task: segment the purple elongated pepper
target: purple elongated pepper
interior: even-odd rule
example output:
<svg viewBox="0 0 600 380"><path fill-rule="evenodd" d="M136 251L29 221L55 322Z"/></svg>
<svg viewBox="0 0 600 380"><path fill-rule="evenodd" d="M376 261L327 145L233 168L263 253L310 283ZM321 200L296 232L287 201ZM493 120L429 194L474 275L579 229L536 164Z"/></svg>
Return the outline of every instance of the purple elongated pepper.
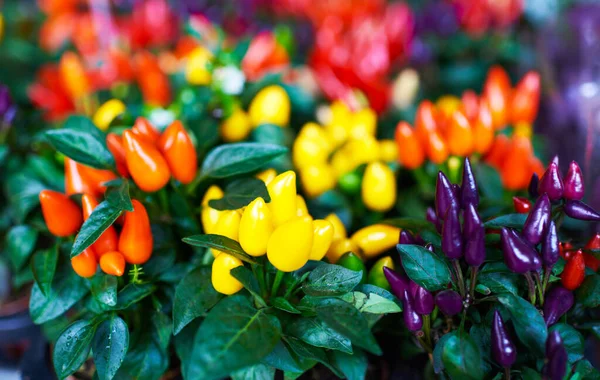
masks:
<svg viewBox="0 0 600 380"><path fill-rule="evenodd" d="M492 353L495 361L504 368L508 368L512 366L516 360L516 348L508 334L501 316L498 310L494 310L494 315L491 336L491 343Z"/></svg>
<svg viewBox="0 0 600 380"><path fill-rule="evenodd" d="M438 219L444 219L447 212L451 205L457 205L457 200L454 191L450 182L444 173L440 171L438 175L436 186L435 202L436 212Z"/></svg>
<svg viewBox="0 0 600 380"><path fill-rule="evenodd" d="M560 285L555 286L546 294L544 304L544 319L547 326L550 326L557 322L574 304L574 296L572 292Z"/></svg>
<svg viewBox="0 0 600 380"><path fill-rule="evenodd" d="M10 125L14 119L16 114L17 108L13 101L8 87L0 84L0 120L2 124L6 125Z"/></svg>
<svg viewBox="0 0 600 380"><path fill-rule="evenodd" d="M447 257L452 260L459 259L463 254L463 245L460 222L458 214L458 209L457 205L453 205L448 209L442 230L442 250Z"/></svg>
<svg viewBox="0 0 600 380"><path fill-rule="evenodd" d="M468 204L473 204L476 208L479 203L479 197L477 184L475 179L469 159L465 157L464 161L463 170L461 189L461 205L463 209L467 207Z"/></svg>
<svg viewBox="0 0 600 380"><path fill-rule="evenodd" d="M550 380L561 380L564 378L567 368L567 362L568 358L567 353L561 338L557 330L554 330L548 334L546 345L546 356L548 360L543 372Z"/></svg>
<svg viewBox="0 0 600 380"><path fill-rule="evenodd" d="M437 231L440 232L442 227L440 219L437 217L436 212L433 208L429 207L428 206L426 213L426 220L430 222L435 225Z"/></svg>
<svg viewBox="0 0 600 380"><path fill-rule="evenodd" d="M504 228L501 231L501 244L505 263L510 270L516 273L525 273L532 270L538 270L541 266L541 262L535 249L512 229Z"/></svg>
<svg viewBox="0 0 600 380"><path fill-rule="evenodd" d="M463 302L461 296L456 292L452 290L443 290L436 294L435 299L435 304L437 305L441 312L448 316L452 316L457 314L461 312L463 308Z"/></svg>
<svg viewBox="0 0 600 380"><path fill-rule="evenodd" d="M559 200L563 195L564 190L564 186L563 182L558 166L558 164L553 161L550 164L540 180L538 189L540 194L546 193L551 201Z"/></svg>
<svg viewBox="0 0 600 380"><path fill-rule="evenodd" d="M528 215L524 224L522 233L523 237L533 245L537 245L542 239L546 230L551 217L551 206L549 198L547 194L543 194L538 199Z"/></svg>
<svg viewBox="0 0 600 380"><path fill-rule="evenodd" d="M413 300L414 310L421 315L426 315L430 314L433 310L435 305L433 295L428 291L417 284L411 281L410 290L411 296Z"/></svg>
<svg viewBox="0 0 600 380"><path fill-rule="evenodd" d="M588 205L580 201L576 200L568 200L564 206L564 210L565 214L574 219L597 222L600 221L600 214Z"/></svg>
<svg viewBox="0 0 600 380"><path fill-rule="evenodd" d="M464 221L463 226L463 237L466 242L479 228L483 226L483 224L477 210L475 205L469 203L465 208L463 216Z"/></svg>
<svg viewBox="0 0 600 380"><path fill-rule="evenodd" d="M465 260L469 266L474 267L479 267L485 260L486 255L485 246L485 231L483 226L479 226L478 230L473 233L466 242L464 256Z"/></svg>
<svg viewBox="0 0 600 380"><path fill-rule="evenodd" d="M539 194L538 190L539 184L539 178L537 174L538 173L533 173L528 186L528 192L531 198L537 198Z"/></svg>
<svg viewBox="0 0 600 380"><path fill-rule="evenodd" d="M416 244L416 241L412 234L408 231L404 230L400 231L399 244Z"/></svg>
<svg viewBox="0 0 600 380"><path fill-rule="evenodd" d="M408 330L413 331L419 331L422 327L423 322L421 316L414 308L413 301L409 293L408 289L405 289L403 295L402 299L403 303L403 315L404 321Z"/></svg>
<svg viewBox="0 0 600 380"><path fill-rule="evenodd" d="M563 195L566 199L571 200L581 200L584 195L584 185L583 176L580 168L576 161L572 161L569 166L567 174L564 180L564 191Z"/></svg>
<svg viewBox="0 0 600 380"><path fill-rule="evenodd" d="M541 251L543 264L548 268L552 267L558 260L560 255L559 246L559 241L556 227L555 222L551 220L546 231L546 233L542 241L542 247Z"/></svg>
<svg viewBox="0 0 600 380"><path fill-rule="evenodd" d="M402 299L404 292L404 290L408 289L408 279L402 276L393 270L389 268L384 266L383 269L384 274L390 286L393 293L397 298Z"/></svg>

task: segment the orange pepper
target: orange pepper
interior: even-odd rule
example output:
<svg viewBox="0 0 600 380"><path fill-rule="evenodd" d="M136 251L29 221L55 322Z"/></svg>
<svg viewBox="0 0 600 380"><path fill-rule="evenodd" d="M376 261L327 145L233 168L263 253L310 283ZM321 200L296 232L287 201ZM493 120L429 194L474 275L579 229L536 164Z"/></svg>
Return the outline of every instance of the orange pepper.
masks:
<svg viewBox="0 0 600 380"><path fill-rule="evenodd" d="M431 134L437 130L436 114L437 114L436 108L432 102L428 100L423 100L419 105L416 112L415 121L415 130L418 137L422 145L424 145L428 143Z"/></svg>
<svg viewBox="0 0 600 380"><path fill-rule="evenodd" d="M539 103L541 82L540 84L540 75L536 72L530 71L524 75L515 88L511 101L511 110L510 117L513 124L524 122L531 124L533 123L537 115Z"/></svg>
<svg viewBox="0 0 600 380"><path fill-rule="evenodd" d="M91 247L89 247L76 256L71 259L71 264L74 271L81 277L88 278L94 276L96 272L97 266L97 260L93 250Z"/></svg>
<svg viewBox="0 0 600 380"><path fill-rule="evenodd" d="M112 180L116 179L118 177L113 172L109 170L105 170L97 169L83 165L81 165L80 169L85 178L88 180L95 190L96 194L103 194L107 188L103 184Z"/></svg>
<svg viewBox="0 0 600 380"><path fill-rule="evenodd" d="M516 190L525 188L528 186L531 176L531 172L529 164L529 160L532 155L532 147L530 139L520 136L515 136L512 140L509 148L505 156L500 170L503 184L506 189L511 190Z"/></svg>
<svg viewBox="0 0 600 380"><path fill-rule="evenodd" d="M122 276L125 271L125 264L126 266L124 255L117 251L111 251L105 253L100 259L100 266L103 272L109 275L118 276Z"/></svg>
<svg viewBox="0 0 600 380"><path fill-rule="evenodd" d="M66 195L69 196L75 194L89 193L96 194L97 190L85 175L84 173L83 166L75 161L67 157L64 158L65 184Z"/></svg>
<svg viewBox="0 0 600 380"><path fill-rule="evenodd" d="M474 142L473 133L469 121L462 111L458 110L454 112L448 125L448 129L446 133L446 139L450 154L464 157L469 155L473 152Z"/></svg>
<svg viewBox="0 0 600 380"><path fill-rule="evenodd" d="M427 154L430 161L437 164L444 163L447 159L449 154L447 145L439 133L439 132L434 130L430 134L426 144Z"/></svg>
<svg viewBox="0 0 600 380"><path fill-rule="evenodd" d="M151 256L153 248L153 236L151 230L150 221L145 208L138 200L132 200L134 211L131 212L125 211L125 220L118 243L118 251L122 253L127 263L134 264L144 264Z"/></svg>
<svg viewBox="0 0 600 380"><path fill-rule="evenodd" d="M461 109L467 118L471 123L475 122L479 114L480 101L478 95L472 90L468 90L463 93L461 99Z"/></svg>
<svg viewBox="0 0 600 380"><path fill-rule="evenodd" d="M479 106L478 114L473 123L474 146L475 152L482 154L488 153L494 141L494 132L492 116L486 100L482 100Z"/></svg>
<svg viewBox="0 0 600 380"><path fill-rule="evenodd" d="M492 116L493 124L496 130L504 128L509 120L508 115L508 108L511 89L511 84L507 72L501 67L496 65L489 70L484 87L483 94L484 97L488 102Z"/></svg>
<svg viewBox="0 0 600 380"><path fill-rule="evenodd" d="M545 171L545 168L543 164L540 160L540 159L536 157L532 154L532 155L530 159L531 175L534 173L536 173L540 179L542 177Z"/></svg>
<svg viewBox="0 0 600 380"><path fill-rule="evenodd" d="M107 252L117 250L118 240L116 231L113 226L109 226L101 236L93 243L92 247L99 258ZM99 203L97 201L91 194L83 194L82 198L83 220L87 220Z"/></svg>
<svg viewBox="0 0 600 380"><path fill-rule="evenodd" d="M137 117L131 130L135 133L145 138L149 141L154 144L157 142L160 137L160 134L145 117Z"/></svg>
<svg viewBox="0 0 600 380"><path fill-rule="evenodd" d="M192 182L196 175L198 167L196 150L187 132L180 121L176 120L168 126L160 138L157 146L165 158L172 174L174 178L184 184Z"/></svg>
<svg viewBox="0 0 600 380"><path fill-rule="evenodd" d="M114 133L108 133L106 140L107 146L114 158L116 163L117 170L121 176L125 177L129 177L129 174L126 163L126 154L121 136Z"/></svg>
<svg viewBox="0 0 600 380"><path fill-rule="evenodd" d="M170 171L167 162L155 146L145 139L140 137L129 130L123 132L123 140L125 144L127 167L134 181L139 188L147 192L153 192L158 190L165 186L170 178Z"/></svg>
<svg viewBox="0 0 600 380"><path fill-rule="evenodd" d="M398 146L399 156L399 160L403 166L409 169L414 169L420 167L423 163L425 159L424 150L418 139L414 130L408 123L402 121L398 123L395 134L395 138Z"/></svg>
<svg viewBox="0 0 600 380"><path fill-rule="evenodd" d="M170 85L168 77L161 69L155 56L146 51L135 54L134 63L137 80L145 102L154 106L166 106L170 103L171 95Z"/></svg>
<svg viewBox="0 0 600 380"><path fill-rule="evenodd" d="M54 235L60 237L65 237L74 234L80 227L82 223L82 212L78 205L64 194L50 190L44 190L39 193L39 198L42 210L43 216L49 231Z"/></svg>
<svg viewBox="0 0 600 380"><path fill-rule="evenodd" d="M503 135L498 135L494 140L491 147L487 153L485 157L485 162L494 167L500 168L506 154L509 149L510 145L510 140L507 136Z"/></svg>
<svg viewBox="0 0 600 380"><path fill-rule="evenodd" d="M90 87L86 72L80 59L76 53L67 50L62 56L59 65L60 75L63 85L73 100L79 99L87 95L90 91Z"/></svg>

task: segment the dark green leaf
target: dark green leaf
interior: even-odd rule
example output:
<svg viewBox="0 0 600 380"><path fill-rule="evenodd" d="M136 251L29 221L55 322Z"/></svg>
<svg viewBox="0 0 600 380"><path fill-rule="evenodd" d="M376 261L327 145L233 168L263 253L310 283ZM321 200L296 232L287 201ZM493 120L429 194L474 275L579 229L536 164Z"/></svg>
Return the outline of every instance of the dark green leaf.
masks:
<svg viewBox="0 0 600 380"><path fill-rule="evenodd" d="M498 229L504 227L514 228L521 229L523 226L527 217L527 214L508 214L486 221L484 224L485 228Z"/></svg>
<svg viewBox="0 0 600 380"><path fill-rule="evenodd" d="M294 358L285 344L280 340L275 346L271 352L262 360L264 363L281 370L291 372L300 373L304 370Z"/></svg>
<svg viewBox="0 0 600 380"><path fill-rule="evenodd" d="M129 181L126 179L119 179L112 182L111 186L108 187L105 194L105 198L108 203L119 210L134 211L129 192Z"/></svg>
<svg viewBox="0 0 600 380"><path fill-rule="evenodd" d="M56 373L59 379L63 379L70 375L79 369L87 359L89 354L93 337L97 327L97 324L87 320L78 320L70 325L61 334L54 347L53 356L53 362Z"/></svg>
<svg viewBox="0 0 600 380"><path fill-rule="evenodd" d="M237 370L257 363L272 351L279 340L281 335L281 325L275 316L266 314L266 309L257 310L253 307L248 299L241 295L236 295L225 298L210 311L196 334L188 368L185 378L192 379L208 379L224 377Z"/></svg>
<svg viewBox="0 0 600 380"><path fill-rule="evenodd" d="M375 293L366 294L358 291L352 291L340 298L351 304L362 313L381 314L394 313L398 313L402 311L401 306L392 300L383 297Z"/></svg>
<svg viewBox="0 0 600 380"><path fill-rule="evenodd" d="M50 293L53 279L55 274L58 260L58 247L55 247L35 253L31 262L31 269L36 283L43 295L46 296Z"/></svg>
<svg viewBox="0 0 600 380"><path fill-rule="evenodd" d="M286 148L278 145L255 143L238 143L222 145L210 151L205 159L201 169L201 176L205 178L224 178L251 172L261 168L267 163L273 159L288 152Z"/></svg>
<svg viewBox="0 0 600 380"><path fill-rule="evenodd" d="M503 193L503 188L501 179L499 174L497 170L490 166L484 163L480 162L475 166L475 175L477 179L477 184L483 194L489 199L498 200L502 199Z"/></svg>
<svg viewBox="0 0 600 380"><path fill-rule="evenodd" d="M93 339L92 345L93 357L97 372L98 379L103 380L109 380L113 378L117 372L125 358L129 345L129 333L127 324L119 317L115 314L111 314L109 318L103 321L98 327Z"/></svg>
<svg viewBox="0 0 600 380"><path fill-rule="evenodd" d="M519 278L517 274L500 272L483 272L478 277L478 282L486 287L490 290L495 293L511 293L518 296L518 282Z"/></svg>
<svg viewBox="0 0 600 380"><path fill-rule="evenodd" d="M349 354L339 351L334 351L330 352L330 356L334 365L339 368L345 377L349 380L361 380L365 379L368 363L367 357L361 349L355 349L353 354Z"/></svg>
<svg viewBox="0 0 600 380"><path fill-rule="evenodd" d="M442 354L442 362L447 373L454 379L472 379L477 380L483 378L481 362L481 355L477 346L473 341L471 337L467 334L460 335L456 334L449 337L444 344Z"/></svg>
<svg viewBox="0 0 600 380"><path fill-rule="evenodd" d="M302 288L307 295L318 296L335 296L344 294L350 291L359 284L362 278L362 271L356 272L337 265L329 264L320 265L311 272Z"/></svg>
<svg viewBox="0 0 600 380"><path fill-rule="evenodd" d="M36 175L36 176L49 185L50 185L53 190L64 192L64 186L65 184L63 168L58 169L57 165L52 160L45 157L31 155L27 157L27 168L30 168Z"/></svg>
<svg viewBox="0 0 600 380"><path fill-rule="evenodd" d="M168 347L171 339L172 333L172 328L173 324L170 317L166 314L160 311L157 311L152 314L151 320L153 328L152 332L154 340L164 352L167 352Z"/></svg>
<svg viewBox="0 0 600 380"><path fill-rule="evenodd" d="M235 268L230 271L231 275L240 281L244 287L253 295L259 304L263 307L267 306L264 300L260 295L260 290L258 282L252 271L244 266L240 266Z"/></svg>
<svg viewBox="0 0 600 380"><path fill-rule="evenodd" d="M438 341L435 346L432 354L433 358L433 366L435 374L439 374L444 370L444 365L442 359L442 355L445 343L452 337L457 334L455 330L442 336Z"/></svg>
<svg viewBox="0 0 600 380"><path fill-rule="evenodd" d="M596 380L600 379L600 372L595 368L592 365L587 359L580 360L575 366L574 372L580 374L582 379Z"/></svg>
<svg viewBox="0 0 600 380"><path fill-rule="evenodd" d="M211 280L211 268L199 267L187 274L176 287L173 308L173 333L177 334L194 319L205 315L223 296L213 288Z"/></svg>
<svg viewBox="0 0 600 380"><path fill-rule="evenodd" d="M203 234L183 238L182 241L188 244L195 246L209 248L213 248L231 255L241 260L253 264L257 262L243 250L239 243L234 240L224 236L212 234Z"/></svg>
<svg viewBox="0 0 600 380"><path fill-rule="evenodd" d="M119 369L115 378L117 380L129 380L133 379L146 380L159 380L168 367L168 355L164 352L152 338L150 334L142 334L140 338L134 346L130 346L124 361Z"/></svg>
<svg viewBox="0 0 600 380"><path fill-rule="evenodd" d="M90 216L83 224L79 233L78 234L72 247L71 258L77 256L96 241L108 227L110 227L121 214L122 210L112 205L107 201L104 201L95 208Z"/></svg>
<svg viewBox="0 0 600 380"><path fill-rule="evenodd" d="M37 231L31 227L26 225L22 225L18 226L15 226L10 229L6 235L5 240L5 246L14 270L17 271L22 268L35 248L38 235Z"/></svg>
<svg viewBox="0 0 600 380"><path fill-rule="evenodd" d="M402 217L402 218L387 219L379 223L395 226L404 229L419 233L423 230L430 230L434 231L435 227L432 223L426 220L417 218Z"/></svg>
<svg viewBox="0 0 600 380"><path fill-rule="evenodd" d="M9 177L6 182L6 193L8 197L8 203L14 207L16 219L18 223L22 223L29 212L39 204L39 193L48 187L35 178L24 173L18 173Z"/></svg>
<svg viewBox="0 0 600 380"><path fill-rule="evenodd" d="M300 358L316 361L323 364L332 371L335 375L339 377L343 377L343 374L334 366L330 363L324 350L320 348L316 347L310 345L305 343L299 339L289 336L283 338L286 342L292 351Z"/></svg>
<svg viewBox="0 0 600 380"><path fill-rule="evenodd" d="M232 375L231 373L232 380L265 380L274 379L275 375L275 368L268 366L264 364L258 364L236 371Z"/></svg>
<svg viewBox="0 0 600 380"><path fill-rule="evenodd" d="M265 184L262 180L254 178L242 178L233 181L226 187L223 198L209 201L209 207L219 210L236 210L246 206L251 202L260 196L266 202L270 202L270 197Z"/></svg>
<svg viewBox="0 0 600 380"><path fill-rule="evenodd" d="M352 345L350 340L341 334L331 328L324 322L316 318L299 318L290 325L287 332L293 336L313 346L329 349L352 353Z"/></svg>
<svg viewBox="0 0 600 380"><path fill-rule="evenodd" d="M577 289L576 293L576 297L578 301L582 303L582 305L588 308L592 308L596 307L600 305L600 275L597 274L587 275L581 286Z"/></svg>
<svg viewBox="0 0 600 380"><path fill-rule="evenodd" d="M523 380L542 380L542 375L533 369L526 367L525 367L521 369L521 376Z"/></svg>
<svg viewBox="0 0 600 380"><path fill-rule="evenodd" d="M401 256L402 263L407 274L410 279L429 291L435 291L445 289L451 281L451 274L445 261L434 253L423 247L415 245L403 245L396 245Z"/></svg>
<svg viewBox="0 0 600 380"><path fill-rule="evenodd" d="M557 330L562 339L564 345L568 356L568 361L570 365L583 358L584 354L584 343L585 345L584 337L574 328L569 325L562 323L557 323L550 327L549 332Z"/></svg>
<svg viewBox="0 0 600 380"><path fill-rule="evenodd" d="M117 304L112 308L115 310L123 310L138 302L144 298L148 296L155 291L156 287L154 284L148 283L138 284L130 283L123 288L117 295Z"/></svg>
<svg viewBox="0 0 600 380"><path fill-rule="evenodd" d="M272 300L272 306L276 308L283 311L294 314L301 314L301 312L293 305L286 299L282 297L277 297Z"/></svg>
<svg viewBox="0 0 600 380"><path fill-rule="evenodd" d="M117 305L117 277L109 275L102 273L98 273L90 279L90 284L91 292L94 298L101 304L111 307Z"/></svg>
<svg viewBox="0 0 600 380"><path fill-rule="evenodd" d="M511 315L511 319L517 335L522 342L538 356L543 357L545 350L545 345L548 333L546 325L543 318L534 306L522 298L508 293L498 295L498 301L505 306Z"/></svg>
<svg viewBox="0 0 600 380"><path fill-rule="evenodd" d="M182 374L186 374L188 370L192 350L194 341L194 337L198 329L201 322L199 318L187 324L174 338L174 342L176 353L179 358L181 362L181 368Z"/></svg>
<svg viewBox="0 0 600 380"><path fill-rule="evenodd" d="M115 164L114 158L106 146L105 135L88 119L82 116L71 116L66 122L64 128L50 130L44 133L48 140L57 150L72 159L82 164L99 169L110 169L114 168Z"/></svg>

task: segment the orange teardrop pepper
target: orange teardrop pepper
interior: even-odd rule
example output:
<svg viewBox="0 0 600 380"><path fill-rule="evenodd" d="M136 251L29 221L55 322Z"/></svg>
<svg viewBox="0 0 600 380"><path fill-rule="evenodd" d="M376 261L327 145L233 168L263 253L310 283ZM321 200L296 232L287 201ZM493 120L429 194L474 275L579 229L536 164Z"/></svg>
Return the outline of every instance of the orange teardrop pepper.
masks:
<svg viewBox="0 0 600 380"><path fill-rule="evenodd" d="M125 215L125 221L120 236L118 246L118 251L124 255L126 261L131 264L143 264L150 258L153 248L153 236L151 230L150 221L145 208L138 200L132 200L134 211L130 212L126 210Z"/></svg>
<svg viewBox="0 0 600 380"><path fill-rule="evenodd" d="M415 130L418 137L422 145L424 145L428 143L430 135L437 130L436 113L436 109L433 103L428 100L423 100L419 105L416 112L415 121Z"/></svg>
<svg viewBox="0 0 600 380"><path fill-rule="evenodd" d="M530 71L523 76L515 88L511 101L511 110L510 117L513 124L524 122L531 124L533 123L537 115L539 103L541 82L540 79L540 75L536 72Z"/></svg>
<svg viewBox="0 0 600 380"><path fill-rule="evenodd" d="M424 150L411 126L407 122L402 121L398 123L396 130L395 137L398 146L399 156L399 160L403 166L409 169L414 169L420 167L423 163L425 159Z"/></svg>
<svg viewBox="0 0 600 380"><path fill-rule="evenodd" d="M97 190L85 175L82 165L66 156L64 159L65 183L65 187L66 195L69 196L75 194L89 193L96 194Z"/></svg>
<svg viewBox="0 0 600 380"><path fill-rule="evenodd" d="M88 278L94 276L96 272L97 266L97 261L93 248L89 247L76 256L71 259L71 264L74 271L81 277Z"/></svg>
<svg viewBox="0 0 600 380"><path fill-rule="evenodd" d="M124 255L117 251L111 251L105 253L100 259L100 266L103 272L109 275L118 276L122 276L125 271L125 264L126 266Z"/></svg>
<svg viewBox="0 0 600 380"><path fill-rule="evenodd" d="M69 94L71 99L76 100L82 98L90 92L90 86L89 81L82 63L79 57L75 52L67 51L62 56L59 64L60 76L63 85Z"/></svg>
<svg viewBox="0 0 600 380"><path fill-rule="evenodd" d="M464 157L469 155L472 153L474 144L473 137L473 133L469 121L461 110L456 110L452 116L446 134L447 142L450 154Z"/></svg>
<svg viewBox="0 0 600 380"><path fill-rule="evenodd" d="M74 234L80 227L82 223L82 212L78 205L64 194L50 190L44 190L39 193L39 198L42 210L43 216L49 231L54 235L60 237L65 237Z"/></svg>
<svg viewBox="0 0 600 380"><path fill-rule="evenodd" d="M514 136L511 142L510 147L505 156L501 168L501 176L504 187L509 190L517 190L527 187L531 176L531 172L529 164L532 153L532 147L530 139L520 136Z"/></svg>
<svg viewBox="0 0 600 380"><path fill-rule="evenodd" d="M510 147L510 139L505 135L500 134L496 137L493 142L491 147L488 152L484 160L490 165L497 168L500 168L506 154Z"/></svg>
<svg viewBox="0 0 600 380"><path fill-rule="evenodd" d="M107 252L116 250L118 245L118 239L116 231L113 226L109 226L105 231L92 245L94 251L99 258ZM98 204L97 200L91 194L83 194L81 201L82 201L83 217L84 221L88 219Z"/></svg>
<svg viewBox="0 0 600 380"><path fill-rule="evenodd" d="M449 154L447 145L438 131L433 131L429 136L426 147L427 151L427 155L430 161L437 164L441 164L447 160Z"/></svg>
<svg viewBox="0 0 600 380"><path fill-rule="evenodd" d="M107 146L114 158L116 163L117 170L121 176L125 177L129 177L129 173L127 168L126 159L126 154L121 136L114 133L108 133L106 139Z"/></svg>
<svg viewBox="0 0 600 380"><path fill-rule="evenodd" d="M480 101L478 95L472 90L468 90L463 93L461 99L461 109L469 121L472 123L476 120L479 114Z"/></svg>
<svg viewBox="0 0 600 380"><path fill-rule="evenodd" d="M165 186L170 178L170 171L167 163L156 147L145 139L138 136L131 131L127 130L123 134L123 140L125 144L127 167L134 181L139 188L147 192L153 192L158 190Z"/></svg>
<svg viewBox="0 0 600 380"><path fill-rule="evenodd" d="M474 147L475 152L482 154L487 153L494 141L494 133L492 115L486 100L482 100L479 106L478 113L473 125Z"/></svg>
<svg viewBox="0 0 600 380"><path fill-rule="evenodd" d="M104 186L104 183L108 182L117 178L117 177L112 171L93 168L85 165L81 165L80 169L84 176L89 182L95 190L96 194L102 194L106 191L106 186Z"/></svg>
<svg viewBox="0 0 600 380"><path fill-rule="evenodd" d="M154 144L157 142L160 137L160 134L145 117L138 117L135 121L133 127L131 128L133 132L147 139Z"/></svg>
<svg viewBox="0 0 600 380"><path fill-rule="evenodd" d="M175 179L184 184L192 182L196 175L198 167L196 150L187 132L180 121L176 120L168 126L160 138L158 143L158 147L166 160L172 174Z"/></svg>
<svg viewBox="0 0 600 380"><path fill-rule="evenodd" d="M492 116L494 128L497 130L505 127L509 119L508 116L508 109L511 90L511 84L507 73L501 66L493 66L488 72L487 78L484 86L483 95L488 102Z"/></svg>
<svg viewBox="0 0 600 380"><path fill-rule="evenodd" d="M136 78L143 96L145 103L155 106L165 106L169 104L171 97L171 93L169 79L159 66L158 61L151 53L144 51L136 54L134 58L134 63Z"/></svg>

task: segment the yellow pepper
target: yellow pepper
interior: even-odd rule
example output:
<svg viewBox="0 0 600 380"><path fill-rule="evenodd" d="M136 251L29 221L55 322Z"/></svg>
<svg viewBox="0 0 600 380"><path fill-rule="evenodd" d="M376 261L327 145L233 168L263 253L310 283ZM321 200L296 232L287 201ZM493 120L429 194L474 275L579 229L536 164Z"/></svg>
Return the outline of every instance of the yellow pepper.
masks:
<svg viewBox="0 0 600 380"><path fill-rule="evenodd" d="M267 248L267 255L269 260L274 267L284 272L290 272L299 269L305 265L309 258L312 251L314 230L313 229L312 218L308 216L295 218L277 227L269 240Z"/></svg>
<svg viewBox="0 0 600 380"><path fill-rule="evenodd" d="M513 134L513 136L521 136L529 138L531 138L532 134L532 127L530 123L524 122L519 122L514 125Z"/></svg>
<svg viewBox="0 0 600 380"><path fill-rule="evenodd" d="M211 73L208 67L214 55L207 49L201 46L194 49L188 56L185 71L186 78L189 83L195 85L206 85L211 83Z"/></svg>
<svg viewBox="0 0 600 380"><path fill-rule="evenodd" d="M273 231L272 215L270 209L261 197L258 197L247 206L244 211L241 218L239 228L239 242L245 252L252 256L261 256L266 253L268 240Z"/></svg>
<svg viewBox="0 0 600 380"><path fill-rule="evenodd" d="M125 104L121 100L115 99L110 99L101 105L95 113L93 117L93 121L97 128L103 131L107 130L109 126L115 118L125 112L126 108Z"/></svg>
<svg viewBox="0 0 600 380"><path fill-rule="evenodd" d="M344 143L347 139L348 133L344 124L341 121L335 120L327 124L326 124L324 128L328 135L330 140L335 147L339 146Z"/></svg>
<svg viewBox="0 0 600 380"><path fill-rule="evenodd" d="M301 195L297 195L296 200L297 213L295 214L299 217L304 216L308 216L310 215L305 201L303 197Z"/></svg>
<svg viewBox="0 0 600 380"><path fill-rule="evenodd" d="M225 210L222 211L214 230L214 234L221 235L227 237L236 241L239 241L240 220L241 220L240 213L235 210ZM211 249L214 257L220 256L221 252L215 249Z"/></svg>
<svg viewBox="0 0 600 380"><path fill-rule="evenodd" d="M368 108L364 108L353 114L349 128L349 134L350 138L361 139L367 136L375 136L376 129L377 125L377 118L376 114L372 109Z"/></svg>
<svg viewBox="0 0 600 380"><path fill-rule="evenodd" d="M335 178L331 168L328 164L318 164L305 167L305 168L300 171L301 181L306 194L310 197L314 197L334 188L335 186Z"/></svg>
<svg viewBox="0 0 600 380"><path fill-rule="evenodd" d="M340 149L334 153L330 162L332 168L336 179L351 171L355 168L351 155L344 150L345 149Z"/></svg>
<svg viewBox="0 0 600 380"><path fill-rule="evenodd" d="M393 207L396 200L396 180L393 171L387 165L380 162L373 162L366 167L362 182L362 198L363 202L368 209L376 211L386 211Z"/></svg>
<svg viewBox="0 0 600 380"><path fill-rule="evenodd" d="M275 169L271 168L269 168L257 174L256 173L256 178L262 180L267 186L277 175L277 173Z"/></svg>
<svg viewBox="0 0 600 380"><path fill-rule="evenodd" d="M347 235L347 233L346 229L344 225L337 215L335 213L331 213L324 218L332 224L333 228L333 242L338 241L344 239L346 239Z"/></svg>
<svg viewBox="0 0 600 380"><path fill-rule="evenodd" d="M379 146L380 160L385 161L383 162L390 163L398 161L398 147L395 141L389 139L387 140L379 140Z"/></svg>
<svg viewBox="0 0 600 380"><path fill-rule="evenodd" d="M321 219L313 221L314 236L313 237L313 243L309 259L312 260L321 260L325 255L329 249L331 244L333 240L333 225L329 221Z"/></svg>
<svg viewBox="0 0 600 380"><path fill-rule="evenodd" d="M350 139L342 149L346 152L347 157L349 157L351 161L351 170L362 164L373 162L379 159L380 154L378 141L372 136L367 135L359 139Z"/></svg>
<svg viewBox="0 0 600 380"><path fill-rule="evenodd" d="M212 265L211 281L215 290L222 294L229 295L236 293L244 287L236 278L231 275L230 270L243 265L243 263L237 258L228 254L224 253L215 258Z"/></svg>
<svg viewBox="0 0 600 380"><path fill-rule="evenodd" d="M441 97L436 101L436 106L443 114L447 116L451 116L455 111L459 109L462 103L458 97L451 95L445 95Z"/></svg>
<svg viewBox="0 0 600 380"><path fill-rule="evenodd" d="M69 94L72 100L77 101L90 93L91 89L86 71L80 58L77 54L71 51L67 51L62 56L59 63L60 78L65 88Z"/></svg>
<svg viewBox="0 0 600 380"><path fill-rule="evenodd" d="M251 124L250 119L244 110L238 107L233 112L221 125L220 134L224 141L229 142L235 142L243 140L249 135L251 128Z"/></svg>
<svg viewBox="0 0 600 380"><path fill-rule="evenodd" d="M224 195L223 191L216 185L211 185L208 189L205 194L202 201L201 219L204 231L207 234L211 234L215 233L215 228L221 214L221 211L211 208L207 205L209 201L215 199L221 199Z"/></svg>
<svg viewBox="0 0 600 380"><path fill-rule="evenodd" d="M386 256L376 261L371 269L368 276L367 283L371 284L387 290L392 290L387 280L383 271L383 267L387 267L393 270L395 269L394 262L390 256Z"/></svg>
<svg viewBox="0 0 600 380"><path fill-rule="evenodd" d="M329 153L316 139L313 139L299 136L294 142L292 152L292 158L294 165L297 169L301 169L307 166L326 163Z"/></svg>
<svg viewBox="0 0 600 380"><path fill-rule="evenodd" d="M333 263L335 264L345 253L349 252L358 253L358 246L350 239L345 238L340 240L334 241L331 245L326 255L329 262Z"/></svg>
<svg viewBox="0 0 600 380"><path fill-rule="evenodd" d="M285 127L289 124L290 110L290 100L288 94L281 86L275 85L271 85L262 89L254 98L251 102L249 108L249 114L253 126L256 127L262 124L273 124L281 127Z"/></svg>
<svg viewBox="0 0 600 380"><path fill-rule="evenodd" d="M0 13L0 41L1 43L4 33L4 18L2 13Z"/></svg>
<svg viewBox="0 0 600 380"><path fill-rule="evenodd" d="M287 171L277 176L269 183L267 187L271 200L269 204L273 218L273 223L275 227L279 226L291 219L297 214L296 197L296 174L292 171Z"/></svg>
<svg viewBox="0 0 600 380"><path fill-rule="evenodd" d="M351 239L354 244L359 247L365 258L369 259L377 256L387 250L395 246L399 240L400 229L393 226L382 224L370 225L359 230L352 235Z"/></svg>

